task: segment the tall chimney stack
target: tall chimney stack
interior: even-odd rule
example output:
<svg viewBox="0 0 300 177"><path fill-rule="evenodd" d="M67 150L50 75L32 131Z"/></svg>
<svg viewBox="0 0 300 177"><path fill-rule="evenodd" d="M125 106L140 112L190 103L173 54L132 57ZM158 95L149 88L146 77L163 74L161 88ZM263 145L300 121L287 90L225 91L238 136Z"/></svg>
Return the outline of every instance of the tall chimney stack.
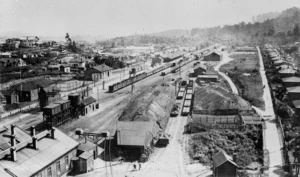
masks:
<svg viewBox="0 0 300 177"><path fill-rule="evenodd" d="M17 159L16 149L15 148L11 148L10 151L11 160L15 162Z"/></svg>
<svg viewBox="0 0 300 177"><path fill-rule="evenodd" d="M11 142L11 147L15 146L16 144L16 142L15 135L11 135L10 139L11 137L11 141L10 144Z"/></svg>
<svg viewBox="0 0 300 177"><path fill-rule="evenodd" d="M14 135L15 133L15 125L12 124L11 127L11 135Z"/></svg>
<svg viewBox="0 0 300 177"><path fill-rule="evenodd" d="M54 139L55 139L55 130L52 126L51 131L51 138Z"/></svg>
<svg viewBox="0 0 300 177"><path fill-rule="evenodd" d="M31 126L30 133L31 131L31 136L35 136L36 132L35 131L35 127L33 126Z"/></svg>
<svg viewBox="0 0 300 177"><path fill-rule="evenodd" d="M36 137L32 137L32 143L33 149L36 149L34 150L38 149L37 144L37 138Z"/></svg>
<svg viewBox="0 0 300 177"><path fill-rule="evenodd" d="M235 162L236 164L237 160L237 156L235 152L233 155L233 162Z"/></svg>

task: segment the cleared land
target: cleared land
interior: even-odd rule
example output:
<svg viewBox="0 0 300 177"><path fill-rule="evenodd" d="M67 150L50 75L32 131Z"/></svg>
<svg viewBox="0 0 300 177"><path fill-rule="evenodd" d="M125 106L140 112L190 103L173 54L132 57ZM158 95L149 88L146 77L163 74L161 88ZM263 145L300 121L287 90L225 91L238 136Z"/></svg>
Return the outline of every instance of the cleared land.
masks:
<svg viewBox="0 0 300 177"><path fill-rule="evenodd" d="M253 105L262 109L264 109L264 102L262 97L263 95L263 86L259 71L259 62L257 54L236 54L229 56L234 59L230 62L221 66L220 71L227 73L238 88L239 91L242 97L243 98L248 101Z"/></svg>
<svg viewBox="0 0 300 177"><path fill-rule="evenodd" d="M234 109L245 110L249 110L251 109L251 105L246 101L242 98L237 95L236 95L220 86L216 86L208 85L209 86L201 87L197 87L195 90L194 106L194 110L205 110L226 109Z"/></svg>

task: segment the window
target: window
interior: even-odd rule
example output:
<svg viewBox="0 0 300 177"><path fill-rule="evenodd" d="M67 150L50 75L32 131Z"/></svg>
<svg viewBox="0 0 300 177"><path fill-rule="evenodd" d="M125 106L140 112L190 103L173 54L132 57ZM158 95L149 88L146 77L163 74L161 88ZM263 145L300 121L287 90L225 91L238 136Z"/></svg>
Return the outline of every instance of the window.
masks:
<svg viewBox="0 0 300 177"><path fill-rule="evenodd" d="M56 164L56 168L58 176L59 175L61 174L61 166L60 161L57 161Z"/></svg>
<svg viewBox="0 0 300 177"><path fill-rule="evenodd" d="M69 168L69 160L68 156L69 155L65 156L65 160L66 170L70 169Z"/></svg>
<svg viewBox="0 0 300 177"><path fill-rule="evenodd" d="M47 170L47 177L52 177L52 173L51 168L50 166Z"/></svg>

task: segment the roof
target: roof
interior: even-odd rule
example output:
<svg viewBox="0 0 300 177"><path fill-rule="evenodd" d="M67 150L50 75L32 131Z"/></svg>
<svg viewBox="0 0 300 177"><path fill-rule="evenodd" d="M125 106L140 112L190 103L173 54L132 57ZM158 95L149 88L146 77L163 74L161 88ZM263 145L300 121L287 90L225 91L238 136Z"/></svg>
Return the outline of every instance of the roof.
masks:
<svg viewBox="0 0 300 177"><path fill-rule="evenodd" d="M54 162L59 158L63 157L67 153L71 151L76 148L79 144L74 140L63 133L59 130L55 128L55 139L49 138L45 136L38 140L37 145L38 143L38 150L31 148L23 148L17 151L17 161L14 162L9 160L0 160L0 176L7 176L6 173L2 174L3 169L10 169L11 173L17 176L27 177L31 176L46 167L50 164ZM44 134L46 135L48 132L47 130L39 134ZM31 136L30 139L31 141Z"/></svg>
<svg viewBox="0 0 300 177"><path fill-rule="evenodd" d="M150 137L155 137L159 129L156 123L157 122L151 121L118 121L117 124L117 144L119 145L132 146L144 146L148 144L151 140L152 139L148 139L150 134Z"/></svg>
<svg viewBox="0 0 300 177"><path fill-rule="evenodd" d="M213 163L214 167L218 167L228 161L229 162L236 166L237 166L235 162L233 162L232 158L225 153L224 151L221 151L219 152L212 157L213 161Z"/></svg>
<svg viewBox="0 0 300 177"><path fill-rule="evenodd" d="M221 56L221 54L217 52L213 51L212 51L208 53L203 56L208 56L214 54Z"/></svg>
<svg viewBox="0 0 300 177"><path fill-rule="evenodd" d="M284 78L283 77L282 82L300 82L300 77L298 77L292 76L294 77L290 77Z"/></svg>
<svg viewBox="0 0 300 177"><path fill-rule="evenodd" d="M2 127L0 134L0 153L11 147L10 140L10 139L6 137L4 136L11 135L11 129L7 127ZM31 138L26 132L19 128L20 127L15 126L14 130L14 134L17 142L20 143L24 142L28 139Z"/></svg>
<svg viewBox="0 0 300 177"><path fill-rule="evenodd" d="M31 81L20 84L19 84L13 87L16 88L18 90L26 91L30 91L36 89L40 87L44 87L42 88L48 87L56 82L48 79L39 79L37 80ZM22 88L21 86L22 84Z"/></svg>
<svg viewBox="0 0 300 177"><path fill-rule="evenodd" d="M86 152L82 153L79 157L79 158L87 160L88 159L92 156L93 156L93 153L89 152Z"/></svg>
<svg viewBox="0 0 300 177"><path fill-rule="evenodd" d="M296 100L292 101L293 104L295 108L300 108L300 100Z"/></svg>
<svg viewBox="0 0 300 177"><path fill-rule="evenodd" d="M92 68L100 72L104 72L107 71L112 70L112 68L104 64L100 64L102 65L99 65Z"/></svg>
<svg viewBox="0 0 300 177"><path fill-rule="evenodd" d="M286 88L289 93L300 93L300 86L295 86L297 87L290 87Z"/></svg>
<svg viewBox="0 0 300 177"><path fill-rule="evenodd" d="M88 141L84 143L83 143L78 146L78 150L85 151L89 151L93 149L95 149L95 147L97 147L95 144L89 141Z"/></svg>
<svg viewBox="0 0 300 177"><path fill-rule="evenodd" d="M51 104L47 105L49 106L44 107L44 109L48 109L46 108L50 109L55 108L61 106L58 104L53 103Z"/></svg>
<svg viewBox="0 0 300 177"><path fill-rule="evenodd" d="M281 73L296 73L296 71L292 69L284 69L277 72Z"/></svg>
<svg viewBox="0 0 300 177"><path fill-rule="evenodd" d="M198 75L198 78L218 78L218 75Z"/></svg>
<svg viewBox="0 0 300 177"><path fill-rule="evenodd" d="M92 97L88 97L84 99L83 98L82 104L85 105L85 106L97 101L97 100Z"/></svg>
<svg viewBox="0 0 300 177"><path fill-rule="evenodd" d="M12 90L1 90L1 94L5 96L10 96L16 91Z"/></svg>

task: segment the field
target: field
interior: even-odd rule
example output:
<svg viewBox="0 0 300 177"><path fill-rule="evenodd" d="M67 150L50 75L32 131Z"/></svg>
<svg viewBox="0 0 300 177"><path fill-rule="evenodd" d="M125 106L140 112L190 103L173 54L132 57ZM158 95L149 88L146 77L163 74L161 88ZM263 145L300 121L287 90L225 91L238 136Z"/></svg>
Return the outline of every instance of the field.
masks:
<svg viewBox="0 0 300 177"><path fill-rule="evenodd" d="M260 108L264 109L264 102L262 98L263 94L263 87L261 78L259 70L259 62L257 54L234 54L234 55L229 56L234 59L230 62L222 66L221 65L220 71L227 73L238 88L239 92L243 98L249 102L253 105Z"/></svg>

